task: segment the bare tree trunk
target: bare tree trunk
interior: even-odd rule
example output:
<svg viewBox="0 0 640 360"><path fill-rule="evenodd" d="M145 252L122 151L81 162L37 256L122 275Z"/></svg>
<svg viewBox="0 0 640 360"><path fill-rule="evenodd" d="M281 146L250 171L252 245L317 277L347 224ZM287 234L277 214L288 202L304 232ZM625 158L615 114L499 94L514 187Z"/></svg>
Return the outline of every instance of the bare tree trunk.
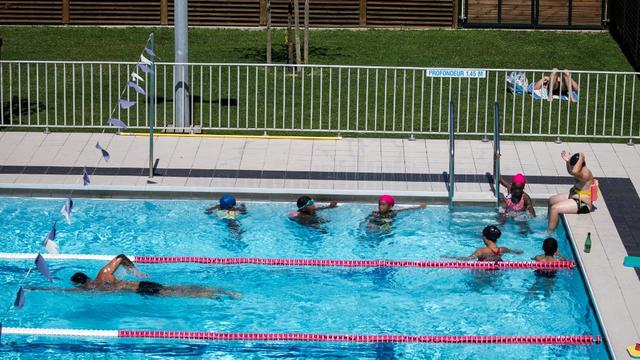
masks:
<svg viewBox="0 0 640 360"><path fill-rule="evenodd" d="M271 17L271 0L266 0L266 4L267 28L267 41L266 56L266 60L267 64L271 64L272 60L272 40Z"/></svg>
<svg viewBox="0 0 640 360"><path fill-rule="evenodd" d="M294 8L293 1L295 0L289 0L288 9L287 33L287 46L288 60L288 64L294 64L293 51L293 8Z"/></svg>
<svg viewBox="0 0 640 360"><path fill-rule="evenodd" d="M304 19L304 63L308 65L309 59L309 5L309 0L305 0Z"/></svg>
<svg viewBox="0 0 640 360"><path fill-rule="evenodd" d="M300 43L299 22L299 0L294 0L294 22L295 40L296 60L296 64L300 65L301 63L301 47Z"/></svg>

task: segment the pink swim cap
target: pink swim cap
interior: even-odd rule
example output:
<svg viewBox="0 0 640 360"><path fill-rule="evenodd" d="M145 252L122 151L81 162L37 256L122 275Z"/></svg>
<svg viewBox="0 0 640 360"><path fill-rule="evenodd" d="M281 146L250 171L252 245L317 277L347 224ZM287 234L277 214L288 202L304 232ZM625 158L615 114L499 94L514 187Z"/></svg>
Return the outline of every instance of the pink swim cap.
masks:
<svg viewBox="0 0 640 360"><path fill-rule="evenodd" d="M379 202L383 202L387 203L390 207L393 207L395 203L394 198L390 195L381 195L378 200Z"/></svg>
<svg viewBox="0 0 640 360"><path fill-rule="evenodd" d="M524 175L520 173L519 173L515 175L514 175L512 179L512 183L525 184L526 184L526 179Z"/></svg>

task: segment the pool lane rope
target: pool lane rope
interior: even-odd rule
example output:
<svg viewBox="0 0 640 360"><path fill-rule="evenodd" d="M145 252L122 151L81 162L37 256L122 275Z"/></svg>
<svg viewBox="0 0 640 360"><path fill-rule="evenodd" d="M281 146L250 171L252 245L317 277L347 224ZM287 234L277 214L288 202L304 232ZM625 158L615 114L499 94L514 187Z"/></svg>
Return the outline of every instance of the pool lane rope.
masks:
<svg viewBox="0 0 640 360"><path fill-rule="evenodd" d="M518 344L541 345L586 345L601 344L601 336L583 335L567 335L527 336L473 335L369 335L335 334L276 333L225 333L201 331L164 331L142 330L95 330L73 329L32 328L2 327L2 335L37 336L99 338L129 338L205 340L230 341L286 341L319 342L368 343L432 343L455 344L494 344L507 345Z"/></svg>
<svg viewBox="0 0 640 360"><path fill-rule="evenodd" d="M170 257L160 256L127 256L138 264L194 263L216 265L236 265L247 264L277 266L300 266L323 267L390 267L413 268L462 269L492 270L511 269L558 270L574 269L575 265L573 261L539 262L529 261L510 261L492 262L470 261L449 261L427 260L420 261L404 260L347 260L325 259L293 259L271 258L224 258L189 256L174 256ZM90 260L109 261L113 259L115 255L54 254L47 254L43 257L48 260ZM32 259L38 254L22 253L0 253L0 260L15 260Z"/></svg>

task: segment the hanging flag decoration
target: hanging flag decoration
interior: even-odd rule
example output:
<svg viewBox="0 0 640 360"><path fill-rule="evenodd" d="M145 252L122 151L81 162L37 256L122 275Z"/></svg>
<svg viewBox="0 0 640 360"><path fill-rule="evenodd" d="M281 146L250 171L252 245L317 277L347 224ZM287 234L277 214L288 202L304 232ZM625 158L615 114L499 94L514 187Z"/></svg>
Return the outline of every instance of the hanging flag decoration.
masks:
<svg viewBox="0 0 640 360"><path fill-rule="evenodd" d="M71 224L71 214L73 207L73 200L70 198L68 198L63 206L61 210L61 213L65 219L68 224Z"/></svg>
<svg viewBox="0 0 640 360"><path fill-rule="evenodd" d="M18 291L14 302L14 307L18 309L20 309L24 306L25 302L25 297L23 288L21 286Z"/></svg>
<svg viewBox="0 0 640 360"><path fill-rule="evenodd" d="M83 177L83 185L86 186L90 184L90 180L89 175L85 166L83 169L82 179Z"/></svg>
<svg viewBox="0 0 640 360"><path fill-rule="evenodd" d="M134 72L132 72L130 76L131 80L134 81L140 81L144 82L144 80L141 76Z"/></svg>
<svg viewBox="0 0 640 360"><path fill-rule="evenodd" d="M127 85L135 90L138 94L142 95L146 95L146 93L144 89L134 82L133 81L129 81L128 80Z"/></svg>
<svg viewBox="0 0 640 360"><path fill-rule="evenodd" d="M97 142L95 148L96 146L96 149L100 150L105 161L108 162L110 158L110 154L103 148L100 146L99 142Z"/></svg>
<svg viewBox="0 0 640 360"><path fill-rule="evenodd" d="M46 278L50 281L52 280L52 276L49 270L49 268L46 262L42 256L41 254L38 254L35 260L35 264L37 268L45 278Z"/></svg>
<svg viewBox="0 0 640 360"><path fill-rule="evenodd" d="M121 109L128 109L134 105L137 103L135 101L131 101L124 99L120 99L118 103Z"/></svg>
<svg viewBox="0 0 640 360"><path fill-rule="evenodd" d="M142 63L146 65L151 65L151 61L148 59L142 54L140 56L140 63Z"/></svg>
<svg viewBox="0 0 640 360"><path fill-rule="evenodd" d="M55 222L52 228L45 238L44 242L44 246L48 253L53 254L57 254L59 253L58 246L54 240L55 240L56 234L56 225Z"/></svg>
<svg viewBox="0 0 640 360"><path fill-rule="evenodd" d="M149 65L141 63L139 63L138 66L144 73L150 73L151 71L151 69Z"/></svg>
<svg viewBox="0 0 640 360"><path fill-rule="evenodd" d="M155 57L155 54L153 50L148 48L149 47L145 47L144 50L149 56L154 57Z"/></svg>
<svg viewBox="0 0 640 360"><path fill-rule="evenodd" d="M117 127L122 129L126 129L128 126L123 122L119 119L115 118L112 118L108 120L109 125Z"/></svg>

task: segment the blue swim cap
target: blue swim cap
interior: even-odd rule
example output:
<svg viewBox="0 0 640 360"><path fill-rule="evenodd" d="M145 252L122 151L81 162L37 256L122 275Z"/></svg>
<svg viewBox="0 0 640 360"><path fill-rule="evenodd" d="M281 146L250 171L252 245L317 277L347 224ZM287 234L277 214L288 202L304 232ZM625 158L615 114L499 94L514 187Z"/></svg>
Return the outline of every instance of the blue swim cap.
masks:
<svg viewBox="0 0 640 360"><path fill-rule="evenodd" d="M233 208L236 204L236 200L233 195L229 194L224 194L219 200L219 205L221 209L227 210Z"/></svg>

